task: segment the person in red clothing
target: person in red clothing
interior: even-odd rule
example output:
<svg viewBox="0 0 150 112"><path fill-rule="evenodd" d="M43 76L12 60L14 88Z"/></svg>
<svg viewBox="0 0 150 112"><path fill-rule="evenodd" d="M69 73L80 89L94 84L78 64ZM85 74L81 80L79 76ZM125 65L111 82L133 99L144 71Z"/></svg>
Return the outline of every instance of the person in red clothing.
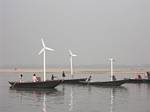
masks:
<svg viewBox="0 0 150 112"><path fill-rule="evenodd" d="M142 79L141 75L138 75L138 79Z"/></svg>

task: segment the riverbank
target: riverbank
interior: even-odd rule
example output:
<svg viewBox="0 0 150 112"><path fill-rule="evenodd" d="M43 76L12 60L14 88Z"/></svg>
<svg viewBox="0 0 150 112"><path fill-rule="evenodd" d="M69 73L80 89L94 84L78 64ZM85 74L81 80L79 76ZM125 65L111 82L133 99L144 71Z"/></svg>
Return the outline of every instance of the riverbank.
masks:
<svg viewBox="0 0 150 112"><path fill-rule="evenodd" d="M120 68L114 69L114 74L143 74L147 72L148 71L150 71L150 68L144 67L146 68L142 67L144 68L136 67L138 68ZM74 73L77 74L88 74L86 73L90 74L88 73L95 74L100 74L108 72L110 72L110 69L106 68L97 68L93 69L85 68L76 68L75 70L74 68ZM1 74L3 72L14 72L18 73L25 72L43 72L43 69L41 68L18 68L12 69L8 68L10 69L0 69ZM70 73L70 69L64 68L47 68L46 70L47 72L58 73L62 73L62 71L65 71L65 73Z"/></svg>

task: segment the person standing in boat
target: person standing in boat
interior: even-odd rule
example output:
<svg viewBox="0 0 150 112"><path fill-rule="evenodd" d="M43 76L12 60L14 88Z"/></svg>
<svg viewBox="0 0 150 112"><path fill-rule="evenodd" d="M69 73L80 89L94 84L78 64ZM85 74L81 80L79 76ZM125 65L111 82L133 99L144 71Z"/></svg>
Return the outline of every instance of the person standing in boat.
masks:
<svg viewBox="0 0 150 112"><path fill-rule="evenodd" d="M65 72L63 71L62 76L64 81L65 76Z"/></svg>
<svg viewBox="0 0 150 112"><path fill-rule="evenodd" d="M33 82L37 82L38 81L36 75L37 74L33 74L32 79Z"/></svg>
<svg viewBox="0 0 150 112"><path fill-rule="evenodd" d="M137 76L140 81L142 78L142 77L143 76L139 75Z"/></svg>
<svg viewBox="0 0 150 112"><path fill-rule="evenodd" d="M23 75L21 73L19 82L22 82Z"/></svg>
<svg viewBox="0 0 150 112"><path fill-rule="evenodd" d="M116 81L117 80L114 74L112 77L113 81Z"/></svg>
<svg viewBox="0 0 150 112"><path fill-rule="evenodd" d="M147 74L147 78L150 79L150 73L148 71Z"/></svg>
<svg viewBox="0 0 150 112"><path fill-rule="evenodd" d="M52 73L51 80L54 80L54 75Z"/></svg>

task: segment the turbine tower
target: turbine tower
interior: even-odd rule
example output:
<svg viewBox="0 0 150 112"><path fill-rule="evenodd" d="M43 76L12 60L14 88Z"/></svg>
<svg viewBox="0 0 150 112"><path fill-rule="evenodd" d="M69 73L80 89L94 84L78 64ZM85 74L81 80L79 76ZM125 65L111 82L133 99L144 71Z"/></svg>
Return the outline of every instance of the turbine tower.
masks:
<svg viewBox="0 0 150 112"><path fill-rule="evenodd" d="M71 50L69 50L70 61L71 69L71 74L73 78L73 67L72 62L73 64L72 58L78 55L74 54L73 54Z"/></svg>
<svg viewBox="0 0 150 112"><path fill-rule="evenodd" d="M113 58L109 58L109 59L111 63L111 81L113 81L112 76L113 78L113 65L114 59Z"/></svg>
<svg viewBox="0 0 150 112"><path fill-rule="evenodd" d="M42 38L41 40L43 47L39 53L39 56L42 52L43 54L43 64L44 68L43 66L44 72L44 81L46 81L46 68L45 70L46 63L45 62L46 58L45 53L46 55L46 50L53 51L55 50L47 47L46 47L44 42Z"/></svg>

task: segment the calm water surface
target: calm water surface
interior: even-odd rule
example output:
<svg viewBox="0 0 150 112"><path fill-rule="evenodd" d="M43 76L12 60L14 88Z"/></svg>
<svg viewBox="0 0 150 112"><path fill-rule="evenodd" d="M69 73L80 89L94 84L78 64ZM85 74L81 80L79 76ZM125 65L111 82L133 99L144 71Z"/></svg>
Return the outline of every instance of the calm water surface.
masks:
<svg viewBox="0 0 150 112"><path fill-rule="evenodd" d="M1 73L0 76L0 112L150 112L150 85L146 84L125 84L120 87L115 88L97 87L91 86L69 85L60 85L55 88L56 89L48 90L25 90L27 91L21 90L13 90L9 89L9 86L8 81L11 80L15 80L17 79L19 74L9 73ZM96 75L92 77L96 79L94 80L100 79L107 80L106 75ZM25 73L24 76L24 80L30 80L32 76L33 75L29 73Z"/></svg>

